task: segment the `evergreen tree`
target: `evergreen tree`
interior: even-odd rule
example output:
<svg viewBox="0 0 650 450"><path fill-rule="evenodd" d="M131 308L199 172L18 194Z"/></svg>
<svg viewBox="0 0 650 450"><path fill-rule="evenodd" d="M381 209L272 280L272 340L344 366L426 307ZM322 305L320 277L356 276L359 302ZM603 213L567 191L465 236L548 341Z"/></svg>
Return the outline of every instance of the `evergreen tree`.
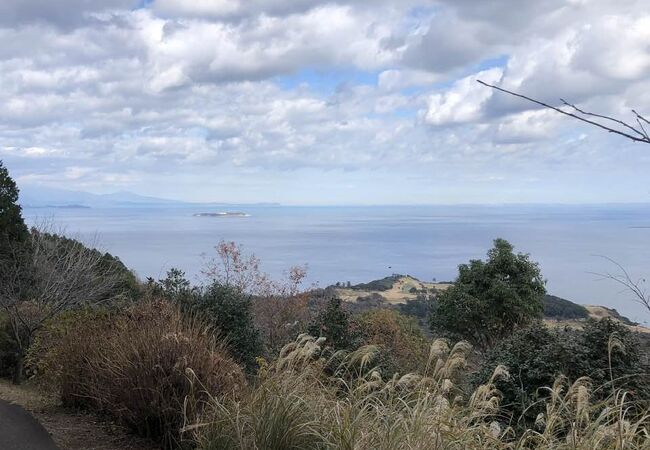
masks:
<svg viewBox="0 0 650 450"><path fill-rule="evenodd" d="M234 287L215 282L211 285L199 296L194 305L194 309L200 316L211 323L226 340L233 357L244 366L250 374L256 369L256 358L262 355L263 350L260 335L254 324L251 298Z"/></svg>
<svg viewBox="0 0 650 450"><path fill-rule="evenodd" d="M29 231L23 219L18 201L19 191L14 180L10 176L8 172L0 160L0 304L6 307L15 306L17 301L27 298L30 285L27 267L29 244ZM28 339L24 332L24 327L19 326L17 321L7 317L3 326L8 333L10 341L7 345L12 348L14 355L10 358L14 367L14 382L19 383L22 379L22 363L24 356L24 347L21 342Z"/></svg>
<svg viewBox="0 0 650 450"><path fill-rule="evenodd" d="M10 176L2 161L0 161L0 259L5 260L16 251L16 244L22 244L26 242L29 234L28 229L22 217L21 208L18 202L19 191L14 180Z"/></svg>
<svg viewBox="0 0 650 450"><path fill-rule="evenodd" d="M329 300L324 310L320 312L313 322L308 326L308 331L312 336L319 337L325 337L327 344L335 349L353 349L358 343L358 338L352 326L347 312L343 309L341 299L334 297Z"/></svg>
<svg viewBox="0 0 650 450"><path fill-rule="evenodd" d="M19 191L14 180L10 176L0 160L0 297L0 301L9 296L23 298L27 296L26 290L29 286L27 270L27 259L29 247L29 231L23 219L21 212L21 207L18 203Z"/></svg>
<svg viewBox="0 0 650 450"><path fill-rule="evenodd" d="M489 250L487 261L475 260L459 266L459 274L453 286L449 288L439 295L432 311L430 323L433 332L457 339L465 339L482 348L488 348L517 329L526 326L543 315L543 299L546 292L545 283L538 264L530 260L528 254L514 254L513 245L502 239L495 239L493 248Z"/></svg>

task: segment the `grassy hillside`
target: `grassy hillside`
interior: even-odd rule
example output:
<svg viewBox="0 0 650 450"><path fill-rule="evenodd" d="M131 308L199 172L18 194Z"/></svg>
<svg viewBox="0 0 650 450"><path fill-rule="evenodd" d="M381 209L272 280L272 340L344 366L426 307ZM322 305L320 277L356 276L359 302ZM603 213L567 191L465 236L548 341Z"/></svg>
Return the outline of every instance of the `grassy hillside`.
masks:
<svg viewBox="0 0 650 450"><path fill-rule="evenodd" d="M337 295L343 300L349 302L354 302L368 298L379 298L379 295L386 303L393 304L403 304L410 300L414 300L420 295L425 294L434 294L449 287L450 283L433 283L423 282L409 275L392 275L392 276L381 279L344 288L340 287L332 287Z"/></svg>
<svg viewBox="0 0 650 450"><path fill-rule="evenodd" d="M347 287L331 287L339 298L347 302L363 307L391 306L396 308L402 313L416 317L425 323L429 309L424 298L435 298L436 293L443 291L449 287L452 283L435 283L423 282L409 275L394 274L384 278ZM620 322L640 332L650 332L650 330L639 326L620 314L614 309L601 306L584 306L553 295L546 295L544 299L544 317L547 322L562 325L579 326L580 322L589 318L600 319L608 317ZM373 302L366 302L370 298Z"/></svg>

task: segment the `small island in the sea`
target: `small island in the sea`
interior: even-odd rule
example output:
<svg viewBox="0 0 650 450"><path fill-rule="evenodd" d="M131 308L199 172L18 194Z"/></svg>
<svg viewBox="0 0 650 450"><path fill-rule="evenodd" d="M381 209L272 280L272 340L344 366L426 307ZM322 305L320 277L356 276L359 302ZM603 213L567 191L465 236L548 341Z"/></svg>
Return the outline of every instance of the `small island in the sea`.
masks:
<svg viewBox="0 0 650 450"><path fill-rule="evenodd" d="M203 213L196 213L192 215L195 217L248 217L251 215L250 214L243 212L238 212L234 211L236 212L225 212L207 213L209 212Z"/></svg>

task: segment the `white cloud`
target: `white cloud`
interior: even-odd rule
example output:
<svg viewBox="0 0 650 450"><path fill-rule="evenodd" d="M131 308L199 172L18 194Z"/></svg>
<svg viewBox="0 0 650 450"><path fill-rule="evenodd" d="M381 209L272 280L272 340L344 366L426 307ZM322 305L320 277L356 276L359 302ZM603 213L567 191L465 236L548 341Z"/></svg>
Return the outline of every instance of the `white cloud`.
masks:
<svg viewBox="0 0 650 450"><path fill-rule="evenodd" d="M471 183L486 175L515 171L528 179L544 179L545 171L574 170L578 167L604 171L616 158L611 155L611 137L477 84L477 77L555 103L560 96L601 113L624 114L650 103L650 13L642 0L589 0L492 1L288 0L157 0L145 8L136 8L141 2L125 0L59 0L47 2L7 0L0 3L0 40L12 44L0 47L0 154L25 182L43 182L64 187L94 187L108 191L113 184L141 187L176 185L190 198L216 178L237 180L237 174L250 174L285 185L299 170L322 174L315 184L328 185L328 173L346 173L355 186L372 186L373 173L390 168L400 179L413 176L427 184L436 176ZM616 141L625 150L630 171L649 163L637 148ZM369 188L366 194L380 201L389 184L383 183L377 193ZM286 187L285 198L298 189ZM322 188L312 195L325 195Z"/></svg>
<svg viewBox="0 0 650 450"><path fill-rule="evenodd" d="M533 142L543 140L549 140L554 137L555 132L555 128L562 119L557 113L549 110L530 110L513 115L504 118L495 125L494 135L493 139L495 143L504 144L512 144Z"/></svg>
<svg viewBox="0 0 650 450"><path fill-rule="evenodd" d="M75 27L88 19L90 15L107 11L136 7L138 0L103 0L99 1L79 0L3 0L0 4L0 25L11 26L19 26L27 24L40 24L53 25L66 29Z"/></svg>
<svg viewBox="0 0 650 450"><path fill-rule="evenodd" d="M303 12L319 4L319 0L197 0L190 2L182 0L156 0L153 5L154 10L164 16L178 16L221 19L228 18L244 17L252 15L264 14L271 15Z"/></svg>
<svg viewBox="0 0 650 450"><path fill-rule="evenodd" d="M583 29L577 38L578 42L576 52L573 58L573 64L577 67L594 73L599 76L629 82L650 77L650 10L644 15L627 16L613 14L604 16Z"/></svg>
<svg viewBox="0 0 650 450"><path fill-rule="evenodd" d="M164 17L187 17L218 20L241 20L262 15L279 17L303 13L326 4L349 6L361 9L380 9L386 7L407 11L411 7L430 4L431 0L401 0L397 3L393 0L337 0L333 1L311 0L196 0L191 2L183 0L156 0L151 6L155 12Z"/></svg>
<svg viewBox="0 0 650 450"><path fill-rule="evenodd" d="M431 95L428 101L428 108L425 115L425 120L429 123L435 125L442 125L471 122L482 118L482 108L494 93L477 82L478 79L491 84L498 82L504 73L501 68L493 68L464 78L455 82L451 88L443 93L438 93Z"/></svg>
<svg viewBox="0 0 650 450"><path fill-rule="evenodd" d="M405 70L390 69L384 71L379 74L378 85L382 90L393 91L411 87L431 85L440 79L438 75L426 71L412 70L407 69Z"/></svg>
<svg viewBox="0 0 650 450"><path fill-rule="evenodd" d="M276 17L262 16L251 21L238 24L189 20L168 22L145 15L139 15L141 36L146 45L155 88L167 86L174 87L187 82L225 82L245 79L256 80L293 72L307 66L354 66L363 69L373 69L391 61L394 55L389 51L382 50L381 41L390 32L382 26L370 26L348 6L329 5L313 9L303 14L280 18Z"/></svg>

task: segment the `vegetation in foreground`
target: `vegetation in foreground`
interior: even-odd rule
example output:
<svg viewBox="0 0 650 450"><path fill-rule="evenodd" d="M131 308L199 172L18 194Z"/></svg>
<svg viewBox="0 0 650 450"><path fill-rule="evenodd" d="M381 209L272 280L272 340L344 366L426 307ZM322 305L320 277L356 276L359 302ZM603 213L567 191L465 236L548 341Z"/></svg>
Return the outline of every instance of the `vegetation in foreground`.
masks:
<svg viewBox="0 0 650 450"><path fill-rule="evenodd" d="M216 246L216 258L205 262L204 283L193 286L180 270L171 270L165 279L139 282L118 259L48 230L27 228L22 220L15 184L0 163L0 372L20 383L25 375L45 391L56 394L66 405L103 414L167 448L234 449L635 449L650 448L648 351L625 325L610 319L581 322L581 328L547 328L540 320L545 309L583 319L584 311L557 300L548 301L539 267L528 255L516 254L510 243L497 238L485 261L477 260L460 266L458 280L442 292L418 297L416 302L387 308L371 299L356 303L343 302L328 290L301 291L304 268L291 268L284 282L272 281L260 268L260 261L227 241ZM390 278L368 286L385 290Z"/></svg>
<svg viewBox="0 0 650 450"><path fill-rule="evenodd" d="M258 382L240 400L210 398L200 422L187 424L185 430L192 433L199 448L204 450L231 449L505 449L523 448L582 449L648 448L648 415L627 399L625 391L612 389L604 399L595 401L593 384L584 376L572 383L560 376L547 388L548 394L532 427L520 431L503 419L497 382L510 377L506 367L497 366L487 381L465 396L462 387L471 348L468 344L459 343L450 348L445 340L436 340L431 345L428 358L418 372L384 379L374 366L381 354L377 346L364 346L353 352L329 355L323 338L300 335L296 341L286 346L277 360L261 369Z"/></svg>

